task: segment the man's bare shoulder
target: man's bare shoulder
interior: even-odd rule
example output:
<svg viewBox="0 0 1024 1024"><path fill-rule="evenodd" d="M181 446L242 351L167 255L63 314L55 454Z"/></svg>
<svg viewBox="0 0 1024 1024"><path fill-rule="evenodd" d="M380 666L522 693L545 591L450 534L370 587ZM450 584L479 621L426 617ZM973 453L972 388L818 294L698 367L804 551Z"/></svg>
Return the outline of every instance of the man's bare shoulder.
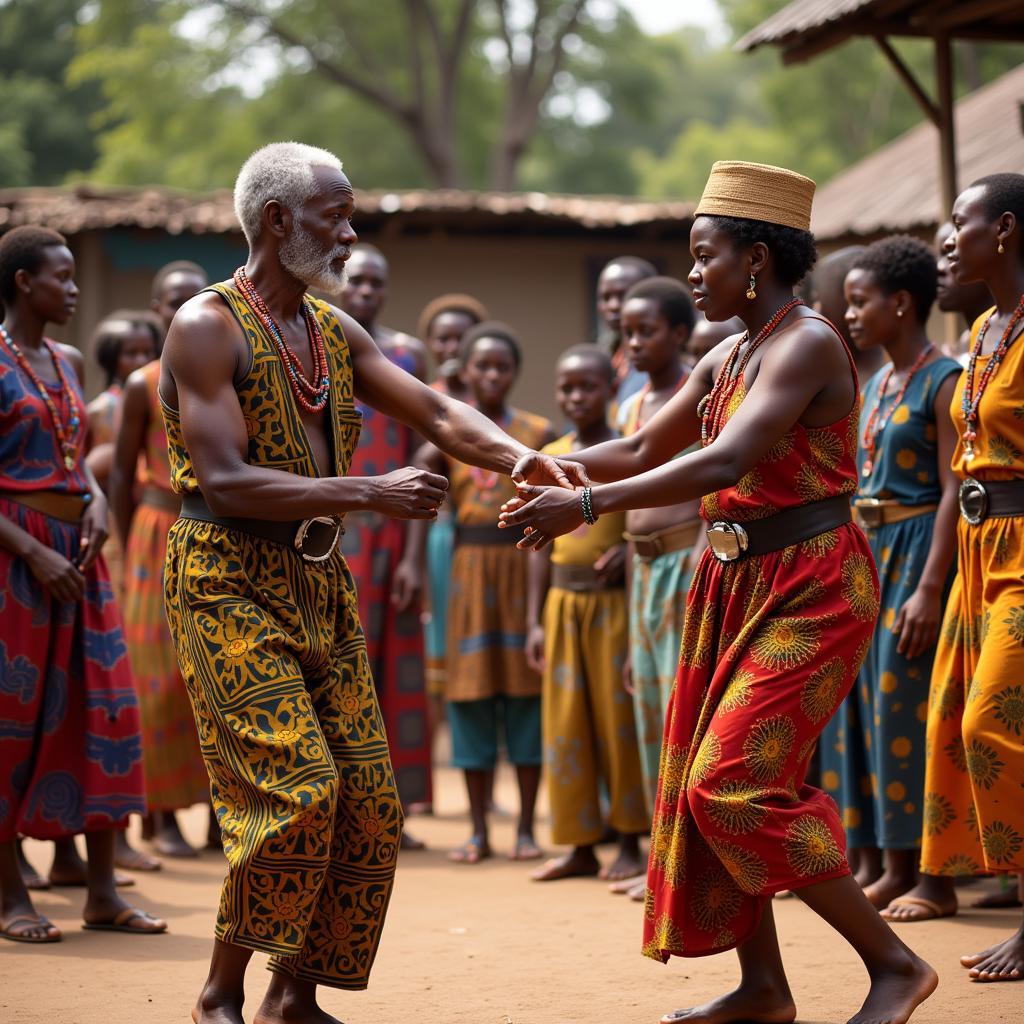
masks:
<svg viewBox="0 0 1024 1024"><path fill-rule="evenodd" d="M209 356L230 351L237 352L244 343L244 333L228 306L215 292L201 292L184 303L175 315L168 332L164 352L172 359Z"/></svg>

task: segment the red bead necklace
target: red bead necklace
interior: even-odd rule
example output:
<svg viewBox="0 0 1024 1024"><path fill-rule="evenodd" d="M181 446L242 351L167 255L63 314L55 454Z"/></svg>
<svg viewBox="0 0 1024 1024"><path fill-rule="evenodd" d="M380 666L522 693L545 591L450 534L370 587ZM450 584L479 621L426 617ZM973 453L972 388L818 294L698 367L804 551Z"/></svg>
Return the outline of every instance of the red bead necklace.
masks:
<svg viewBox="0 0 1024 1024"><path fill-rule="evenodd" d="M999 343L989 358L982 372L976 395L974 391L974 381L977 361L981 353L988 328L995 315L995 311L986 319L979 331L970 355L965 386L962 396L962 411L965 424L963 436L965 462L969 466L975 455L974 443L977 439L980 403L990 381L997 372L1014 337L1015 329L1024 318L1024 295L1022 295L1007 324Z"/></svg>
<svg viewBox="0 0 1024 1024"><path fill-rule="evenodd" d="M287 373L291 391L299 405L307 412L319 414L326 406L330 391L329 370L323 336L318 322L309 303L303 298L302 309L307 328L313 360L313 382L306 377L300 359L288 344L262 297L247 276L244 267L239 267L233 275L234 282L252 311L273 340Z"/></svg>
<svg viewBox="0 0 1024 1024"><path fill-rule="evenodd" d="M802 304L802 300L794 297L782 306L761 329L740 358L739 351L750 335L746 331L737 341L720 369L711 392L702 399L698 406L698 414L701 418L701 446L707 446L721 431L728 402L733 390L733 384L741 378L752 355L778 327L782 321L793 309Z"/></svg>
<svg viewBox="0 0 1024 1024"><path fill-rule="evenodd" d="M934 345L928 343L915 362L884 416L880 415L886 393L896 368L891 365L878 389L878 400L868 418L862 440L862 446L867 453L861 472L865 478L870 477L874 467L874 458L879 438L884 431L897 407L901 404L915 376L921 369L934 350Z"/></svg>
<svg viewBox="0 0 1024 1024"><path fill-rule="evenodd" d="M65 425L47 386L38 375L5 328L0 323L0 334L20 367L30 379L47 408L52 421L55 434L63 459L65 468L70 474L76 467L82 438L81 423L75 393L64 372L55 347L49 340L43 338L43 343L50 356L56 371L63 400L69 412L69 423Z"/></svg>

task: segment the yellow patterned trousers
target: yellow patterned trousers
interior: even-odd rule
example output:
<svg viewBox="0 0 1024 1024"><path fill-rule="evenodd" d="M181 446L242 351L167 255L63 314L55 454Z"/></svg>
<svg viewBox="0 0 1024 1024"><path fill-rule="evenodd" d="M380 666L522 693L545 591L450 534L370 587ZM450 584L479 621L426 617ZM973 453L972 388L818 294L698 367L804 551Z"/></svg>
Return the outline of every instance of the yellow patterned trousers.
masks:
<svg viewBox="0 0 1024 1024"><path fill-rule="evenodd" d="M627 645L627 606L623 589L576 593L562 588L550 588L544 608L545 658L542 710L546 769L551 811L552 840L557 844L580 846L597 843L603 832L599 785L604 780L609 801L608 824L622 834L640 834L649 829L631 700L621 681Z"/></svg>
<svg viewBox="0 0 1024 1024"><path fill-rule="evenodd" d="M170 530L164 589L168 619L193 707L228 865L214 934L219 940L270 953L272 971L343 989L366 988L392 888L402 821L386 740L358 619L355 587L340 552L321 565L305 563L289 548L204 522L181 519Z"/></svg>

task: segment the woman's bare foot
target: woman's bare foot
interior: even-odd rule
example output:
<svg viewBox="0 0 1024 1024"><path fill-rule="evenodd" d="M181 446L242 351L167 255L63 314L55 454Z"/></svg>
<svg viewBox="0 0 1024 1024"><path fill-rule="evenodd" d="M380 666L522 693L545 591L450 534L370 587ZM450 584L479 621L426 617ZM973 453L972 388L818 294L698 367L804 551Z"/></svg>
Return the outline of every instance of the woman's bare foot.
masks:
<svg viewBox="0 0 1024 1024"><path fill-rule="evenodd" d="M796 1018L796 1008L790 991L772 987L741 984L736 990L710 1002L697 1007L677 1010L662 1017L659 1024L738 1024L742 1022L753 1022L757 1024L791 1024Z"/></svg>
<svg viewBox="0 0 1024 1024"><path fill-rule="evenodd" d="M956 894L952 879L940 876L922 874L916 885L898 898L881 912L882 919L892 922L914 922L950 916L956 913L958 906Z"/></svg>
<svg viewBox="0 0 1024 1024"><path fill-rule="evenodd" d="M637 876L646 866L640 853L639 846L639 837L635 835L622 835L619 839L619 850L616 859L608 866L601 870L600 877L606 881L613 882Z"/></svg>
<svg viewBox="0 0 1024 1024"><path fill-rule="evenodd" d="M646 884L646 873L638 873L629 878L625 878L608 886L610 892L617 895L625 895L630 893L638 884Z"/></svg>
<svg viewBox="0 0 1024 1024"><path fill-rule="evenodd" d="M319 1007L316 1000L316 986L312 983L275 974L269 986L263 1001L253 1018L253 1024L342 1024L342 1022Z"/></svg>
<svg viewBox="0 0 1024 1024"><path fill-rule="evenodd" d="M163 811L154 814L154 826L155 830L152 840L153 847L161 856L177 859L192 859L198 857L198 851L188 843L181 832L174 812Z"/></svg>
<svg viewBox="0 0 1024 1024"><path fill-rule="evenodd" d="M242 1014L242 1002L219 996L205 987L191 1013L193 1024L245 1024Z"/></svg>
<svg viewBox="0 0 1024 1024"><path fill-rule="evenodd" d="M49 873L48 879L51 885L57 887L85 887L87 883L87 866L85 861L81 858L73 839L65 839L54 842L54 860ZM129 887L135 885L135 881L131 876L115 871L114 876L115 885L119 887Z"/></svg>
<svg viewBox="0 0 1024 1024"><path fill-rule="evenodd" d="M561 857L550 859L530 874L531 879L537 881L550 881L576 877L593 877L599 874L601 868L592 846L577 846L569 853Z"/></svg>
<svg viewBox="0 0 1024 1024"><path fill-rule="evenodd" d="M969 975L972 980L981 982L1014 981L1024 979L1024 924L1020 929L1005 941L976 954L960 958L961 965L969 969Z"/></svg>
<svg viewBox="0 0 1024 1024"><path fill-rule="evenodd" d="M881 851L878 847L859 847L858 852L858 867L854 875L855 881L863 888L874 883L882 876L883 870Z"/></svg>
<svg viewBox="0 0 1024 1024"><path fill-rule="evenodd" d="M849 1020L847 1024L906 1024L917 1007L933 993L938 983L938 977L934 970L924 961L907 951L904 962L885 969L868 970L871 976L871 987L860 1011Z"/></svg>

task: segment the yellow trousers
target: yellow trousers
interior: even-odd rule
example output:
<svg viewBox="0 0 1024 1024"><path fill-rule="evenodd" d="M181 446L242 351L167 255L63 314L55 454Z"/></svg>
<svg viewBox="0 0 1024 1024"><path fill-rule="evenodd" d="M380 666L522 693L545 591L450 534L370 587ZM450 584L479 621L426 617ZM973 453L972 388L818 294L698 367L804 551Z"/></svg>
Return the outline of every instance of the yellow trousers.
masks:
<svg viewBox="0 0 1024 1024"><path fill-rule="evenodd" d="M193 707L228 865L214 934L220 940L271 953L270 970L341 989L366 988L392 889L402 818L357 610L355 586L339 551L323 564L305 563L289 548L204 522L181 519L170 529L165 577L166 612Z"/></svg>
<svg viewBox="0 0 1024 1024"><path fill-rule="evenodd" d="M952 589L933 668L927 722L927 760L921 869L931 874L948 875L1024 871L1024 598L1024 517L992 518L972 527L961 519L958 529L958 572Z"/></svg>
<svg viewBox="0 0 1024 1024"><path fill-rule="evenodd" d="M591 845L603 834L600 786L603 779L609 803L607 823L622 834L645 833L651 825L646 811L631 697L622 686L622 672L627 646L627 604L623 589L579 593L555 587L548 591L544 612L546 670L544 674L542 707L545 756L554 842L561 845Z"/></svg>

